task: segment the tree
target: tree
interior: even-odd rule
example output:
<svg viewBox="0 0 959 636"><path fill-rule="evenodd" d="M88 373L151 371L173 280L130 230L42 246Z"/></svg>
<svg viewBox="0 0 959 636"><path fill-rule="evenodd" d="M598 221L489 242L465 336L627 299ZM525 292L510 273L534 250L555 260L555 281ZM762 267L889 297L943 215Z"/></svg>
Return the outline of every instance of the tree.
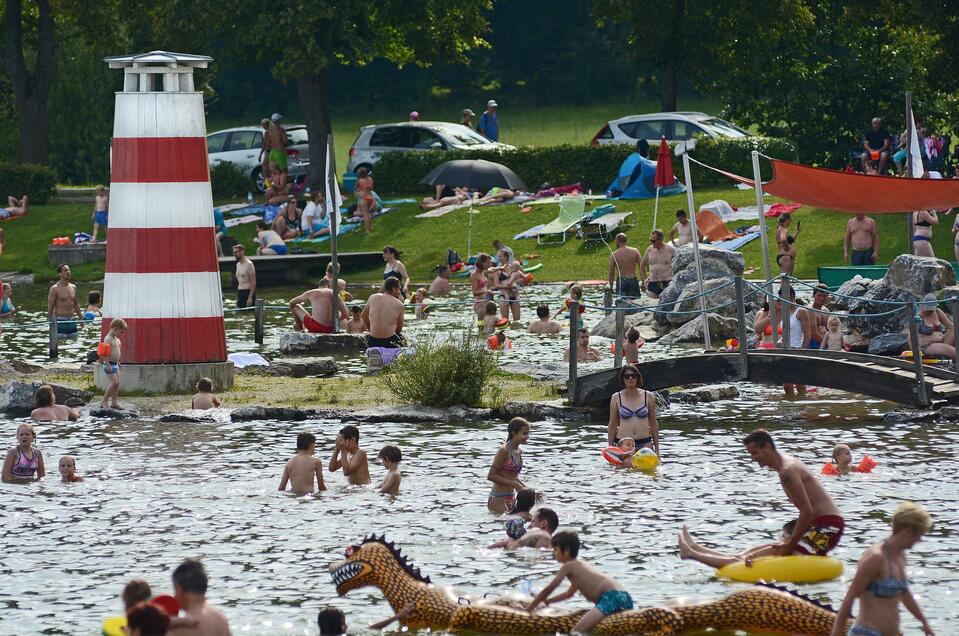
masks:
<svg viewBox="0 0 959 636"><path fill-rule="evenodd" d="M271 66L272 74L282 81L296 81L298 96L309 136L310 166L308 181L313 188L324 182L326 171L325 151L327 136L331 134L329 69L334 64L365 65L377 58L384 58L401 66L408 64L427 65L439 58L465 62L468 50L487 45L481 36L488 26L483 12L491 9L491 0L422 0L413 5L403 0L355 0L339 4L331 0L297 0L286 3L281 12L266 12L259 4L234 0L230 13L234 15L233 32L227 36L237 52L249 55L251 51L256 59Z"/></svg>
<svg viewBox="0 0 959 636"><path fill-rule="evenodd" d="M52 8L49 0L37 0L35 64L32 71L28 68L24 52L24 19L21 0L6 0L4 19L4 53L9 79L15 93L19 127L19 157L21 161L31 163L42 163L46 155L46 115L47 99L55 77L55 56L54 17Z"/></svg>

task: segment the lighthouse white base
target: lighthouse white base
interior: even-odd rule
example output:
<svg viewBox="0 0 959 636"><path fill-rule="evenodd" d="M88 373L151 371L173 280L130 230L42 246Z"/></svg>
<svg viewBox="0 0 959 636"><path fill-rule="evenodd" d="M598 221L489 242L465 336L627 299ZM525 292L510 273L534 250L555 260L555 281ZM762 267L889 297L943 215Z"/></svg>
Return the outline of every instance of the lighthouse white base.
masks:
<svg viewBox="0 0 959 636"><path fill-rule="evenodd" d="M203 377L212 379L214 393L232 389L234 382L234 363L228 362L176 364L123 364L120 369L120 394L142 393L191 394L196 392L196 383ZM94 369L94 378L95 386L102 390L106 388L109 381L100 364L95 364Z"/></svg>

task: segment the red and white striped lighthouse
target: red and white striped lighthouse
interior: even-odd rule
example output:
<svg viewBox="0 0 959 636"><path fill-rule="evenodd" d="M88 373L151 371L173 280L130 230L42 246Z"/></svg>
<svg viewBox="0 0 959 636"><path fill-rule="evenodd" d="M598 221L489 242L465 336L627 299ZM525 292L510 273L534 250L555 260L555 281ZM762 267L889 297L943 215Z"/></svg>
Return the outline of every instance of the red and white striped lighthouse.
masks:
<svg viewBox="0 0 959 636"><path fill-rule="evenodd" d="M105 275L102 333L108 332L111 319L121 317L128 323L128 331L122 339L124 364L147 365L223 363L226 357L221 285L216 250L202 93L194 89L193 69L207 67L210 57L155 51L146 54L105 58L110 68L124 68L124 90L116 94L111 166L110 211ZM155 391L174 387L153 387Z"/></svg>

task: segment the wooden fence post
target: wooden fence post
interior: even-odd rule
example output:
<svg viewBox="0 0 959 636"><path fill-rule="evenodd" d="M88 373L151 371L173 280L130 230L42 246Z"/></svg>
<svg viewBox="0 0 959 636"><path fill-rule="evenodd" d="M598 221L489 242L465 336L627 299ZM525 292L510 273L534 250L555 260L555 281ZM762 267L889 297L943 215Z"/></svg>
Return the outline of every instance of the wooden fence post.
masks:
<svg viewBox="0 0 959 636"><path fill-rule="evenodd" d="M572 301L569 305L569 360L567 390L570 403L577 404L577 398L576 391L578 382L577 381L578 343L579 305L579 301Z"/></svg>
<svg viewBox="0 0 959 636"><path fill-rule="evenodd" d="M264 340L264 300L260 298L256 299L254 314L255 315L254 334L254 339L257 344L262 345Z"/></svg>
<svg viewBox="0 0 959 636"><path fill-rule="evenodd" d="M954 325L958 325L957 320L959 320L959 297L955 296L951 296L949 304L951 317ZM956 347L956 354L954 358L955 371L959 376L959 347ZM958 342L953 344L959 344Z"/></svg>
<svg viewBox="0 0 959 636"><path fill-rule="evenodd" d="M740 379L744 380L748 378L748 341L745 312L745 300L744 285L742 276L735 276L735 288L737 303L738 337L739 341Z"/></svg>
<svg viewBox="0 0 959 636"><path fill-rule="evenodd" d="M612 300L613 294L612 287L607 287L604 291L604 315L607 316L611 313Z"/></svg>
<svg viewBox="0 0 959 636"><path fill-rule="evenodd" d="M790 320L793 308L790 303L793 303L790 291L790 285L787 277L783 274L780 292L782 299L782 316L780 317L782 325L782 349L791 349L791 337Z"/></svg>
<svg viewBox="0 0 959 636"><path fill-rule="evenodd" d="M625 312L626 302L620 297L616 302L615 329L614 354L614 367L618 368L622 366L623 356L623 345L625 338Z"/></svg>
<svg viewBox="0 0 959 636"><path fill-rule="evenodd" d="M916 387L918 402L923 406L927 406L929 402L925 389L924 372L922 360L923 356L919 343L916 319L916 304L911 302L908 306L909 315L908 320L910 339L910 346L912 354L916 381Z"/></svg>
<svg viewBox="0 0 959 636"><path fill-rule="evenodd" d="M56 315L52 312L48 315L49 323L49 359L53 361L58 360L58 335Z"/></svg>

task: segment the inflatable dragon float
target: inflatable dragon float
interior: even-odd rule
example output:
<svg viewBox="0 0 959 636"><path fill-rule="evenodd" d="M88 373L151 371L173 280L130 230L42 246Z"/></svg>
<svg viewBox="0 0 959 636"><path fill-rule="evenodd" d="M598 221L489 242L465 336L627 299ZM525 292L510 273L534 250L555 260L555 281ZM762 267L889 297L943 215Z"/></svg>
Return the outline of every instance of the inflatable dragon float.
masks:
<svg viewBox="0 0 959 636"><path fill-rule="evenodd" d="M569 633L586 610L572 611L555 611L549 608L543 611L527 612L515 601L507 598L485 599L464 596L450 588L437 587L406 559L395 546L384 538L373 535L364 539L360 545L348 547L345 560L330 565L330 575L340 597L352 590L368 586L378 586L396 613L413 604L415 608L401 621L409 627L472 631L501 634L544 634ZM832 608L788 590L761 584L732 594L718 601L685 606L648 608L620 612L604 618L592 633L614 635L641 634L681 634L709 629L819 636L830 636L837 613Z"/></svg>

